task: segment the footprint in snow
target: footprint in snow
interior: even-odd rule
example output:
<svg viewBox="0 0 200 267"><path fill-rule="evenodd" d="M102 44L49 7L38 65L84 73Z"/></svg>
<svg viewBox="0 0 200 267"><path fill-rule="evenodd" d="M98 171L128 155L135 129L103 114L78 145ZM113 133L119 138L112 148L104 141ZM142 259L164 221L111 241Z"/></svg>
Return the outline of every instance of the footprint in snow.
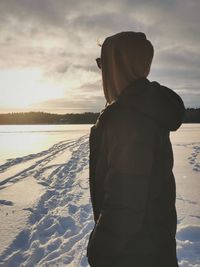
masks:
<svg viewBox="0 0 200 267"><path fill-rule="evenodd" d="M0 204L9 206L13 206L15 204L11 201L5 200L0 200Z"/></svg>

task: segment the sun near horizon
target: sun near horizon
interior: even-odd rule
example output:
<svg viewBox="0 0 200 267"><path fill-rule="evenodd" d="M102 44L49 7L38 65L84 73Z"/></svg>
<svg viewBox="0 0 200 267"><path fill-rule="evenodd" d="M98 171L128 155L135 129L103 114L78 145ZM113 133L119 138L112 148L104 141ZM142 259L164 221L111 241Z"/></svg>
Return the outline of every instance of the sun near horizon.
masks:
<svg viewBox="0 0 200 267"><path fill-rule="evenodd" d="M21 69L1 70L0 73L1 87L3 88L3 92L0 99L1 113L4 113L12 111L28 111L34 109L34 105L38 105L41 102L47 101L51 99L62 98L64 95L64 91L62 87L54 82L45 80L42 75L43 75L42 71L39 69L28 68L30 69Z"/></svg>
<svg viewBox="0 0 200 267"><path fill-rule="evenodd" d="M199 2L181 0L173 1L152 1L144 3L140 1L106 2L106 5L96 1L78 1L77 5L68 1L61 2L49 1L13 1L1 0L0 5L1 31L0 40L0 113L39 111L62 114L67 113L99 112L106 105L101 80L101 71L97 68L95 59L100 57L101 49L97 41L103 42L106 37L124 31L135 31L144 32L153 45L155 52L150 73L149 79L154 80L170 88L180 95L184 101L186 107L199 107L200 100L199 79L199 35Z"/></svg>

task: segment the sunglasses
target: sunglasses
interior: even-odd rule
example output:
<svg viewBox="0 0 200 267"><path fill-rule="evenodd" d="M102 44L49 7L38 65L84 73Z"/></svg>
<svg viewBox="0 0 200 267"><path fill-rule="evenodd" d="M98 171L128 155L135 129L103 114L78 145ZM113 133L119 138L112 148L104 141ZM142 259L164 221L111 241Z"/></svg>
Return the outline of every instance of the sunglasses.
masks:
<svg viewBox="0 0 200 267"><path fill-rule="evenodd" d="M97 58L96 61L98 68L101 69L101 58Z"/></svg>

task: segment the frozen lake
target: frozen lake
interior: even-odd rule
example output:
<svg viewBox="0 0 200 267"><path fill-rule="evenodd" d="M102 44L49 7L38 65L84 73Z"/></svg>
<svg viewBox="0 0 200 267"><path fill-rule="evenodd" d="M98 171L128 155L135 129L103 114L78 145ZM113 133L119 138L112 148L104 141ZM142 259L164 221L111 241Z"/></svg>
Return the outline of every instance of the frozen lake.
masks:
<svg viewBox="0 0 200 267"><path fill-rule="evenodd" d="M184 124L177 132L171 133L171 140L173 145L174 157L174 167L173 171L175 176L177 197L176 202L178 218L177 235L177 248L179 263L179 267L200 267L200 124Z"/></svg>
<svg viewBox="0 0 200 267"><path fill-rule="evenodd" d="M91 125L87 124L73 125L68 125L63 125L0 125L0 163L7 159L12 158L23 156L34 153L36 153L48 148L54 144L60 141L74 138L79 137L84 134L88 133Z"/></svg>
<svg viewBox="0 0 200 267"><path fill-rule="evenodd" d="M1 219L0 230L0 265L9 267L42 266L88 267L86 255L86 247L89 235L94 225L90 201L88 177L88 163L89 151L88 136L91 125L29 125L27 126L1 126L0 131L0 148L3 153L2 160L5 164L0 164L0 215ZM200 124L184 124L178 131L170 133L174 154L174 171L176 182L177 197L176 201L178 217L177 234L177 247L179 267L200 267ZM5 161L8 157L13 159Z"/></svg>

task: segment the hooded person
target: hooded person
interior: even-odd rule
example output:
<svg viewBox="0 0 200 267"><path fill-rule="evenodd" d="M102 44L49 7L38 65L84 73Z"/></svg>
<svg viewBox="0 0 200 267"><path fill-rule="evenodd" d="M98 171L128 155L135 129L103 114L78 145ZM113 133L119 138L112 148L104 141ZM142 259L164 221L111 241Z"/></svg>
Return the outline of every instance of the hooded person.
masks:
<svg viewBox="0 0 200 267"><path fill-rule="evenodd" d="M173 153L169 136L170 131L176 131L181 125L185 109L182 99L172 90L155 82L151 82L146 78L149 73L153 55L153 46L143 33L129 32L122 32L106 38L102 46L101 53L101 65L104 95L108 105L101 112L95 125L91 128L89 142L90 146L89 171L90 192L95 224L90 236L87 248L88 261L92 267L178 267L176 252L176 232L177 218L175 204L176 194L175 181L173 173Z"/></svg>
<svg viewBox="0 0 200 267"><path fill-rule="evenodd" d="M104 94L106 99L108 103L115 101L126 86L130 84L131 82L143 77L147 77L149 73L154 51L151 43L147 40L145 35L142 33L127 32L123 32L107 38L104 42L102 47L101 56L102 73Z"/></svg>

